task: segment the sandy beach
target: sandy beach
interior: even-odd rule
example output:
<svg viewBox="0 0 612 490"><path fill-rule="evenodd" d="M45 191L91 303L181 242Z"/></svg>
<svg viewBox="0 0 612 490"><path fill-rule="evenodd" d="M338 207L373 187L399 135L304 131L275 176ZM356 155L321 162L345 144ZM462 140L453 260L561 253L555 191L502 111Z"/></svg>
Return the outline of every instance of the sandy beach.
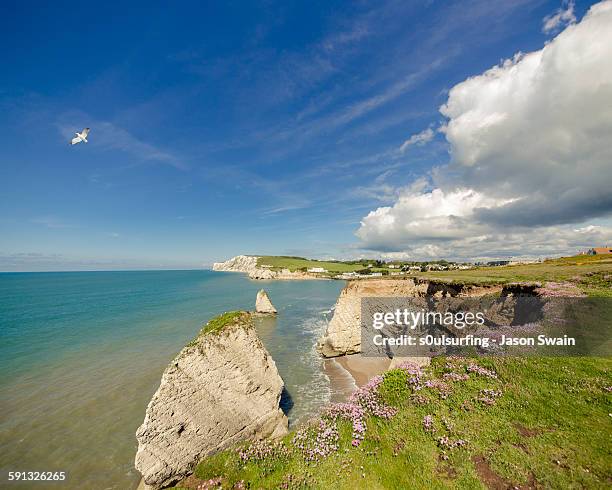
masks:
<svg viewBox="0 0 612 490"><path fill-rule="evenodd" d="M402 363L408 361L413 362L422 366L429 364L430 358L425 357L401 358L397 357L393 359L382 357L365 357L360 354L349 355L326 359L324 362L324 371L330 380L331 390L330 400L332 403L345 401L352 392L358 387L362 386L368 382L371 378L397 366Z"/></svg>

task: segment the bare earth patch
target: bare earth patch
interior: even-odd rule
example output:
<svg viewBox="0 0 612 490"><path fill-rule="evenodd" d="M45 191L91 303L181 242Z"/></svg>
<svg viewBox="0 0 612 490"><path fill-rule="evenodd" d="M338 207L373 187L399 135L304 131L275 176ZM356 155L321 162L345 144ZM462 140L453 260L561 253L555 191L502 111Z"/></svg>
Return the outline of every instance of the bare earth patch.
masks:
<svg viewBox="0 0 612 490"><path fill-rule="evenodd" d="M472 461L476 469L478 475L483 484L490 490L504 490L508 489L525 490L529 490L538 488L537 482L533 473L530 472L528 482L524 485L516 485L502 477L493 471L484 456L480 455L472 456Z"/></svg>
<svg viewBox="0 0 612 490"><path fill-rule="evenodd" d="M519 433L522 437L534 437L540 433L541 432L535 429L530 429L521 425L517 423L516 422L515 427Z"/></svg>
<svg viewBox="0 0 612 490"><path fill-rule="evenodd" d="M478 455L471 458L480 479L489 490L504 490L510 488L515 488L512 484L493 471L490 467L486 459L481 455Z"/></svg>

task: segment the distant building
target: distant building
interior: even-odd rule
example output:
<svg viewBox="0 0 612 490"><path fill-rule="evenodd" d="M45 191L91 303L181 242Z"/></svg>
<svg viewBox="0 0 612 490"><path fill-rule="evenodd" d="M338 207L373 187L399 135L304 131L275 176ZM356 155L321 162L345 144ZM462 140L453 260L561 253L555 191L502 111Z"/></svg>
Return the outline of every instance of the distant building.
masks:
<svg viewBox="0 0 612 490"><path fill-rule="evenodd" d="M378 277L383 275L382 272L375 272L370 274L371 277Z"/></svg>
<svg viewBox="0 0 612 490"><path fill-rule="evenodd" d="M490 261L485 264L488 266L502 266L509 265L510 261L508 260L498 260L494 261Z"/></svg>
<svg viewBox="0 0 612 490"><path fill-rule="evenodd" d="M587 254L592 255L612 254L612 248L608 247L596 247L589 250L588 250Z"/></svg>
<svg viewBox="0 0 612 490"><path fill-rule="evenodd" d="M541 261L534 259L518 259L514 260L510 260L507 265L525 265L538 263Z"/></svg>
<svg viewBox="0 0 612 490"><path fill-rule="evenodd" d="M307 272L312 273L324 273L328 271L324 268L320 267L312 267L314 268L309 268L308 267Z"/></svg>

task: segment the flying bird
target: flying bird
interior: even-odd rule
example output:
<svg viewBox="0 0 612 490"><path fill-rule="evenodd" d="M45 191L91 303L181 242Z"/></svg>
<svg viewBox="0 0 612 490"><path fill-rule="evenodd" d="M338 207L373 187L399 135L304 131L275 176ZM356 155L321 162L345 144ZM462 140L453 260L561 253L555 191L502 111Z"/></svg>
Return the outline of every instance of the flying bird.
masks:
<svg viewBox="0 0 612 490"><path fill-rule="evenodd" d="M77 144L84 141L86 143L88 142L87 137L88 134L90 130L90 128L84 128L81 133L77 132L75 133L75 137L71 140L70 144L73 145Z"/></svg>

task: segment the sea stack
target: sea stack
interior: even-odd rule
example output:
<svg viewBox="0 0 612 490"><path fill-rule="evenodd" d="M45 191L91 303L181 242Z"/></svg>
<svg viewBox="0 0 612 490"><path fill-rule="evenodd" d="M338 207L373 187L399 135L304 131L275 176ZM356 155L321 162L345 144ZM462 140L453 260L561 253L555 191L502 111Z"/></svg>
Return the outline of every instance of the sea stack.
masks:
<svg viewBox="0 0 612 490"><path fill-rule="evenodd" d="M144 422L137 431L138 449L135 461L136 469L142 474L146 489L159 489L172 484L189 475L200 460L242 440L284 436L288 430L288 421L279 404L284 384L271 357L257 336L250 313L245 312L230 312L211 320L194 340L187 345L168 366L163 374L160 386L147 407Z"/></svg>
<svg viewBox="0 0 612 490"><path fill-rule="evenodd" d="M275 314L278 312L272 304L265 290L261 289L257 294L256 301L255 310L257 313L268 314Z"/></svg>

